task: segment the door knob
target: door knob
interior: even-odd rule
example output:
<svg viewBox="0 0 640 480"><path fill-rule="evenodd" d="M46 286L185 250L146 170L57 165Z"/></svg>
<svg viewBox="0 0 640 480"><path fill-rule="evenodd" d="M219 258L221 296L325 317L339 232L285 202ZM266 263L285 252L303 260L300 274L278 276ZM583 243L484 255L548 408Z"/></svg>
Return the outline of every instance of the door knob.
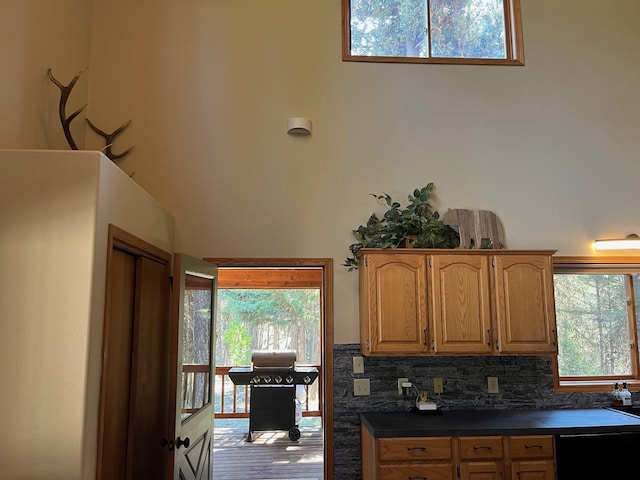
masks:
<svg viewBox="0 0 640 480"><path fill-rule="evenodd" d="M181 437L177 437L175 444L176 445L176 449L178 449L182 446L185 446L183 447L188 448L190 444L190 440L188 436L184 439L179 438Z"/></svg>

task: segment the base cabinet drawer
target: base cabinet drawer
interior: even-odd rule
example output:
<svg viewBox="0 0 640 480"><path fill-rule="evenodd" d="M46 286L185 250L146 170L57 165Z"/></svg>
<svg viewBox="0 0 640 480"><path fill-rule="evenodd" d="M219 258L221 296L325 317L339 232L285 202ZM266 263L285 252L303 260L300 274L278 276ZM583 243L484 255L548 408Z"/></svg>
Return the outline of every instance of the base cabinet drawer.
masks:
<svg viewBox="0 0 640 480"><path fill-rule="evenodd" d="M455 470L453 464L422 464L400 465L390 465L380 465L378 479L381 480L454 480L455 476Z"/></svg>
<svg viewBox="0 0 640 480"><path fill-rule="evenodd" d="M511 458L553 458L555 450L553 436L549 435L539 435L537 436L515 436L509 437L510 444Z"/></svg>
<svg viewBox="0 0 640 480"><path fill-rule="evenodd" d="M452 456L452 441L451 437L410 437L406 438L387 438L378 440L378 454L380 462L426 460L451 460Z"/></svg>
<svg viewBox="0 0 640 480"><path fill-rule="evenodd" d="M503 437L499 436L477 436L475 437L459 437L459 455L462 460L502 459L504 455L503 446Z"/></svg>

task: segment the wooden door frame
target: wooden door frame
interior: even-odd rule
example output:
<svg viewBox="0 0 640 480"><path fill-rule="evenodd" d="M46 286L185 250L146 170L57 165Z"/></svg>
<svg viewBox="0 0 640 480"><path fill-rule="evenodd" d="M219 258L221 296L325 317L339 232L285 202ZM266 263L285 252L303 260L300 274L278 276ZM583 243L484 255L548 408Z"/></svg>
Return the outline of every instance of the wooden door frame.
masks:
<svg viewBox="0 0 640 480"><path fill-rule="evenodd" d="M102 361L98 415L98 427L96 473L96 480L102 480L103 476L103 467L104 449L110 447L104 441L106 424L104 416L106 405L108 399L107 395L110 388L106 373L109 367L109 359L107 354L109 350L110 334L112 327L110 323L111 313L115 300L109 288L112 271L112 262L113 252L116 248L130 255L138 257L144 257L164 265L167 273L167 286L170 277L172 264L172 255L165 251L143 240L112 224L109 224L108 235L105 302L102 348ZM166 322L170 322L169 311L167 308L166 317ZM121 413L128 416L130 411ZM166 292L169 296L169 288ZM166 304L169 305L169 297Z"/></svg>
<svg viewBox="0 0 640 480"><path fill-rule="evenodd" d="M333 308L333 258L234 258L206 257L203 259L221 267L263 267L302 268L317 267L323 269L323 288L324 298L323 305L322 346L321 355L323 391L324 395L323 402L324 410L322 415L324 438L324 457L323 462L324 480L333 480L334 447L333 436L333 426L334 422L333 409L333 353L334 331Z"/></svg>

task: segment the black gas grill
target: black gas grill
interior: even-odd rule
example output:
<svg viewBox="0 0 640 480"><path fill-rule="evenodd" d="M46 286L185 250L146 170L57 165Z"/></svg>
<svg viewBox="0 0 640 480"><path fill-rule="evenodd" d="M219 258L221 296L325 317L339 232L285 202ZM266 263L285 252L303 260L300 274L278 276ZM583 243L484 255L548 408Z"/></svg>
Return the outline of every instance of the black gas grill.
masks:
<svg viewBox="0 0 640 480"><path fill-rule="evenodd" d="M254 351L252 355L252 367L234 367L229 370L229 376L235 385L250 385L250 396L249 429L246 441L253 442L253 432L257 431L288 430L288 435L291 440L296 441L300 438L300 432L296 419L296 385L311 385L316 379L319 371L314 367L302 367L296 368L296 351Z"/></svg>

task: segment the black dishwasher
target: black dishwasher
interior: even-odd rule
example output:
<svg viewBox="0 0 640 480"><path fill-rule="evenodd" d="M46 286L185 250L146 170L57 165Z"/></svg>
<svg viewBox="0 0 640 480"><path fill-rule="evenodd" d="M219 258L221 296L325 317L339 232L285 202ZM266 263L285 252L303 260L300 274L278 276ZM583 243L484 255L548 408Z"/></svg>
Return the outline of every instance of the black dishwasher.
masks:
<svg viewBox="0 0 640 480"><path fill-rule="evenodd" d="M604 434L556 435L556 442L557 480L584 479L588 478L603 479L613 478L619 474L620 467L634 464L640 451L640 433L612 433Z"/></svg>

